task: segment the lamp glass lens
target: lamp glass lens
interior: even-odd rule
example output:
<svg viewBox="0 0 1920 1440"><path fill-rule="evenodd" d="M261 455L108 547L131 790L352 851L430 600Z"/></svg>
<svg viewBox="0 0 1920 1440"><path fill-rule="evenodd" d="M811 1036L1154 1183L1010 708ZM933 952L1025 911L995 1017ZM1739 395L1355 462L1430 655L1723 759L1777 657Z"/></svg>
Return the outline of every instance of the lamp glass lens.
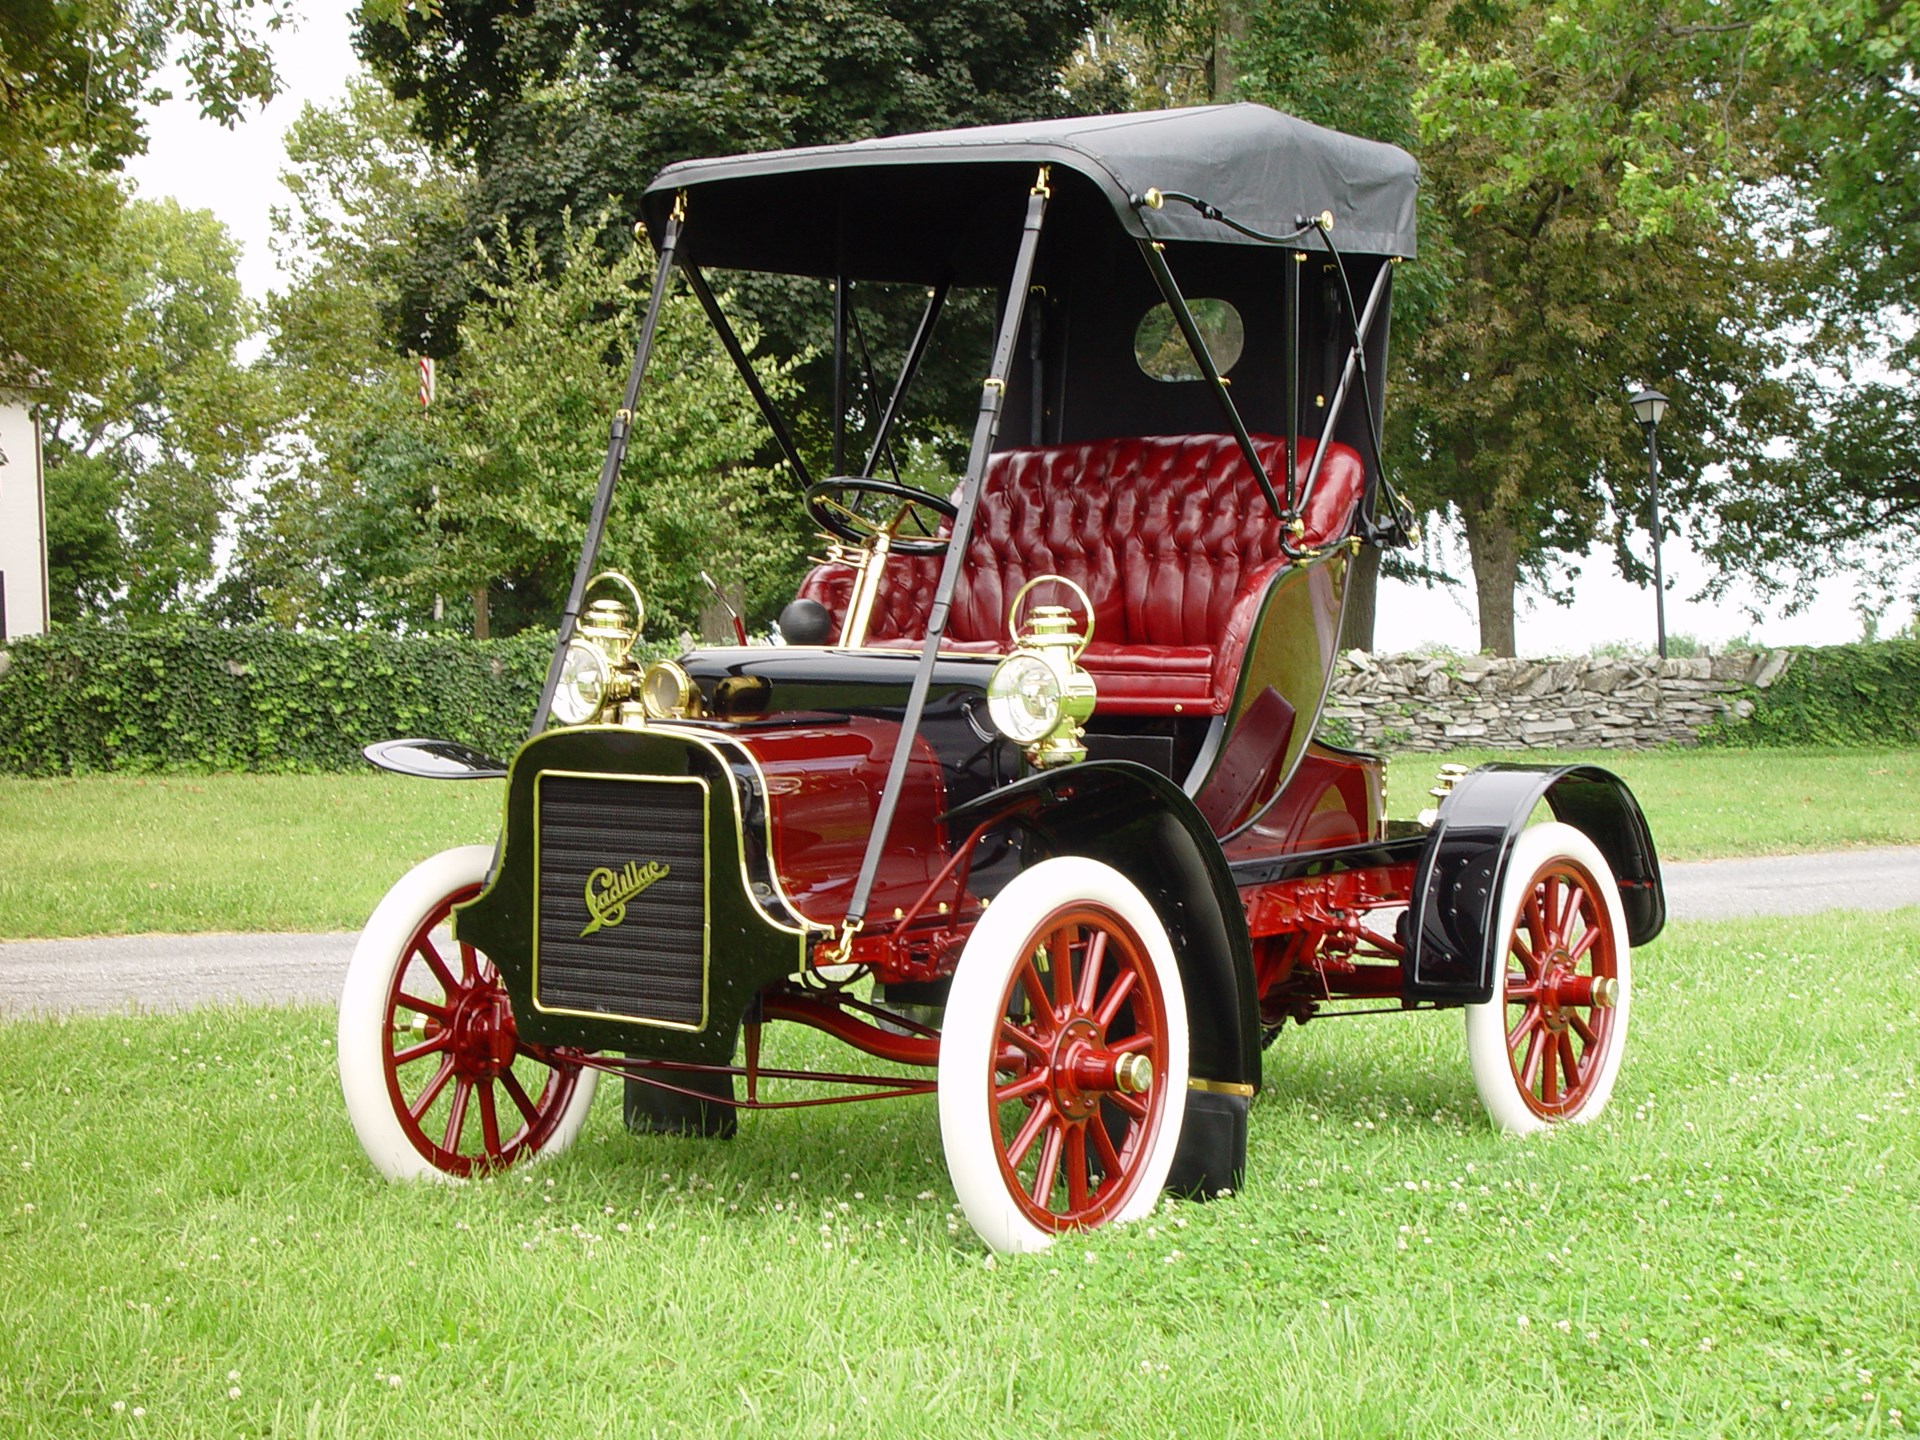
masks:
<svg viewBox="0 0 1920 1440"><path fill-rule="evenodd" d="M598 648L585 641L575 640L570 643L564 659L559 683L554 698L553 712L564 724L583 724L598 714L605 697L608 675L608 664Z"/></svg>
<svg viewBox="0 0 1920 1440"><path fill-rule="evenodd" d="M642 677L641 698L646 714L655 719L672 718L683 715L692 683L682 668L670 661L662 661L650 666Z"/></svg>
<svg viewBox="0 0 1920 1440"><path fill-rule="evenodd" d="M1008 738L1022 744L1029 744L1044 738L1058 723L1061 707L1061 689L1057 678L1051 668L1037 656L1016 654L1001 663L988 683L989 714L996 728Z"/></svg>

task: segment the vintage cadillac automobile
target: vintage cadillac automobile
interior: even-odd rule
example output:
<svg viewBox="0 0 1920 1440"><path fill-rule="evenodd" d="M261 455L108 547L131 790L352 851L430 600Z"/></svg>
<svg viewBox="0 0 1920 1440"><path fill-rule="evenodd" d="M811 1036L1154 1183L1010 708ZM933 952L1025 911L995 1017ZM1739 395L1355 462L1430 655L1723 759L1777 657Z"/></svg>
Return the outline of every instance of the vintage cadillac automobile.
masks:
<svg viewBox="0 0 1920 1440"><path fill-rule="evenodd" d="M1379 441L1392 273L1415 253L1415 165L1404 152L1243 105L982 128L675 164L643 196L660 263L531 735L506 765L445 741L370 745L372 762L411 774L506 778L503 837L429 858L398 882L367 923L344 990L337 1047L347 1110L370 1159L388 1176L467 1175L566 1147L581 1129L599 1072L621 1076L633 1130L730 1136L742 1110L935 1093L946 1162L966 1217L993 1248L1039 1249L1060 1231L1138 1218L1169 1188L1200 1197L1240 1186L1263 1049L1289 1020L1391 1009L1462 1009L1472 1078L1495 1125L1518 1132L1591 1118L1608 1103L1627 1035L1631 951L1664 925L1662 880L1642 811L1620 780L1595 767L1500 765L1446 773L1421 823L1384 819L1382 760L1316 738L1355 555L1408 541L1412 520L1382 472ZM664 293L678 283L697 296L832 545L782 617L785 645L706 647L644 667L631 658L643 608L632 580L594 571ZM761 386L709 277L714 270L800 277L832 309L836 392L828 476L812 475L786 418ZM900 480L892 442L951 297L972 290L994 317L965 470L938 493ZM923 308L888 395L855 396L863 300L909 292ZM774 1023L811 1026L884 1063L852 1074L765 1064L761 1036Z"/></svg>

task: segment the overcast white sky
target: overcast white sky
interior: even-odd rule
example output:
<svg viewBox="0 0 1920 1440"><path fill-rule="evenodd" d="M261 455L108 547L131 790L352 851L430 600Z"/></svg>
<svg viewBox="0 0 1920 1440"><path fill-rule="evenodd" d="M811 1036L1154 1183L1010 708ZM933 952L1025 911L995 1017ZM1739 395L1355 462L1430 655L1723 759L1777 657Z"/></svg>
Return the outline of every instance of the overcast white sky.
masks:
<svg viewBox="0 0 1920 1440"><path fill-rule="evenodd" d="M337 0L301 0L296 29L279 37L275 50L285 89L273 103L231 131L199 118L193 105L176 99L149 112L150 151L128 167L141 196L174 195L183 205L213 210L242 245L241 277L248 291L258 297L280 284L269 242L269 208L289 200L277 178L284 160L281 135L307 102L326 104L339 99L355 66L346 7ZM1670 634L1689 634L1714 644L1741 635L1775 645L1835 643L1860 638L1853 583L1831 582L1810 610L1791 619L1772 612L1755 625L1737 600L1711 606L1689 599L1708 578L1709 569L1682 544L1670 541L1663 556L1668 578L1667 626ZM1522 596L1517 641L1522 655L1582 654L1600 642L1636 640L1651 646L1655 631L1653 592L1621 581L1604 552L1583 561L1575 605L1567 609L1536 596ZM1471 583L1442 592L1387 582L1382 587L1376 643L1382 650L1404 650L1435 643L1471 651L1478 643ZM1684 412L1671 410L1665 428L1686 425ZM1890 629L1907 619L1903 608L1885 619ZM1621 424L1632 424L1623 400Z"/></svg>

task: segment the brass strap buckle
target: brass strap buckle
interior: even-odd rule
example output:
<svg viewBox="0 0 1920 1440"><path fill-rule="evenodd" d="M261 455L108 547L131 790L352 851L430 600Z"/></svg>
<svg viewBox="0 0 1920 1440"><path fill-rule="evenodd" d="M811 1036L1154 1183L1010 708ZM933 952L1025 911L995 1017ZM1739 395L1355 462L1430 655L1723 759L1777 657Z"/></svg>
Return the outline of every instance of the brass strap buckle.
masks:
<svg viewBox="0 0 1920 1440"><path fill-rule="evenodd" d="M843 923L837 940L823 952L818 964L835 965L848 963L854 938L865 926L862 918L849 917Z"/></svg>

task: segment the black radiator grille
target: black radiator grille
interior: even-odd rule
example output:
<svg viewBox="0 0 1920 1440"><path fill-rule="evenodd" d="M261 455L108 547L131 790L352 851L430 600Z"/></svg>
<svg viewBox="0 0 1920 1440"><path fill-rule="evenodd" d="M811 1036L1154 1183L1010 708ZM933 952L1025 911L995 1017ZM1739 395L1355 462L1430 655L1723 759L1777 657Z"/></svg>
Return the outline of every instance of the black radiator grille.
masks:
<svg viewBox="0 0 1920 1440"><path fill-rule="evenodd" d="M696 780L540 775L537 784L538 832L536 1002L540 1008L695 1027L704 1025L708 921L706 832L707 788Z"/></svg>

